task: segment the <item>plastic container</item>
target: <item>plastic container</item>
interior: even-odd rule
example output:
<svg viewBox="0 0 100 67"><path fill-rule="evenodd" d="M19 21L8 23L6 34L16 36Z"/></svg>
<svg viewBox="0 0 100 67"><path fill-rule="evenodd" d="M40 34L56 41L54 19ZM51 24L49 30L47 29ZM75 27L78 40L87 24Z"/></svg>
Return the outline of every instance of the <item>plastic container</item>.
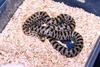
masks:
<svg viewBox="0 0 100 67"><path fill-rule="evenodd" d="M6 9L7 1L8 0L0 0L0 16L5 9Z"/></svg>
<svg viewBox="0 0 100 67"><path fill-rule="evenodd" d="M99 60L95 58L99 57L98 56L100 51L100 36L99 36L97 41L94 47L94 48L91 53L89 58L88 59L87 64L86 62L85 67L93 67L96 60ZM99 65L99 67L100 67L100 66Z"/></svg>
<svg viewBox="0 0 100 67"><path fill-rule="evenodd" d="M13 15L17 9L23 2L25 0L0 0L0 32L1 34L3 30L4 30L10 19Z"/></svg>
<svg viewBox="0 0 100 67"><path fill-rule="evenodd" d="M92 13L96 15L96 16L100 16L100 6L99 8L100 4L100 0L82 0L78 1L80 0L55 0L53 1L59 2L63 2L68 5L74 7L76 7L81 8L90 13ZM79 1L85 1L86 2L81 2Z"/></svg>

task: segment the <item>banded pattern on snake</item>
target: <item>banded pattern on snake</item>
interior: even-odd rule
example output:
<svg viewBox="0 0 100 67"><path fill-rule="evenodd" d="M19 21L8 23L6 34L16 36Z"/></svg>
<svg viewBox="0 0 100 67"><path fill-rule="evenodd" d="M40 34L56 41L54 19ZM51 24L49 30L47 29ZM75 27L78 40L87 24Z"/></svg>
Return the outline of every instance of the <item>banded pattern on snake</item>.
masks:
<svg viewBox="0 0 100 67"><path fill-rule="evenodd" d="M61 54L66 56L67 57L74 57L80 53L83 47L83 39L81 35L75 31L75 32L72 33L72 38L70 39L72 42L72 44L74 44L73 48L67 48L60 44L57 40L50 38L49 39L50 43L52 44L53 48L60 52Z"/></svg>
<svg viewBox="0 0 100 67"><path fill-rule="evenodd" d="M41 41L44 41L46 37L47 38L54 48L61 53L61 54L66 56L67 57L73 57L80 53L81 49L82 51L83 45L83 40L82 36L78 33L74 31L76 25L74 19L70 16L66 14L61 14L54 18L52 18L44 11L39 11L41 12L37 12L35 13L27 19L26 20L22 26L22 31L23 29L24 34L31 36L33 36L35 32L41 39ZM65 47L61 45L58 41L59 41L62 40L73 40L74 42L74 47L70 49Z"/></svg>

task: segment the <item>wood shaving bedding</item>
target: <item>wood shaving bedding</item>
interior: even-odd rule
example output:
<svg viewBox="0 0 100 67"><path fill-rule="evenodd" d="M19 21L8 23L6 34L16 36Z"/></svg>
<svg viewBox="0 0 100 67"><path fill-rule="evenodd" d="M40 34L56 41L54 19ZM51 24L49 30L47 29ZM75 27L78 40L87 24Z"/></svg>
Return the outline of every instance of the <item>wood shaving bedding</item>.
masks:
<svg viewBox="0 0 100 67"><path fill-rule="evenodd" d="M84 67L85 64L94 46L97 39L100 34L100 17L98 17L92 14L88 13L83 10L78 8L74 8L66 5L62 3L58 3L51 0L25 0L24 2L18 9L14 15L11 19L6 27L0 35L0 64L13 63L20 63L25 65L25 67ZM84 47L81 53L77 56L73 58L66 58L66 57L62 55L54 49L53 48L51 44L47 41L43 43L38 38L34 37L27 36L23 34L21 26L25 20L35 12L37 11L46 11L51 17L56 16L61 13L65 13L70 15L75 18L76 24L76 28L75 30L77 31L83 36L84 40Z"/></svg>

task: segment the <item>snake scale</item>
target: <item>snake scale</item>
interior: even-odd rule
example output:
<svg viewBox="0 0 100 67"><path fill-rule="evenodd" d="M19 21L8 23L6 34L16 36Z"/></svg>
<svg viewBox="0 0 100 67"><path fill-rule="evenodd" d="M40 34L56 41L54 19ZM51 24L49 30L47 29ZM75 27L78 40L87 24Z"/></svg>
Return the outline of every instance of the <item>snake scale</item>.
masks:
<svg viewBox="0 0 100 67"><path fill-rule="evenodd" d="M83 39L82 37L78 32L74 31L76 25L74 19L70 16L67 14L61 14L53 18L52 18L44 11L38 11L40 12L36 12L33 14L28 18L26 20L23 24L22 27L22 29L24 33L25 34L29 36L34 36L34 33L38 35L40 38L40 40L44 42L45 38L47 38L52 45L54 49L55 49L61 53L61 54L66 56L67 57L74 57L80 53L83 47ZM73 48L69 48L65 47L57 41L61 41L63 40L69 40L73 41L74 46Z"/></svg>

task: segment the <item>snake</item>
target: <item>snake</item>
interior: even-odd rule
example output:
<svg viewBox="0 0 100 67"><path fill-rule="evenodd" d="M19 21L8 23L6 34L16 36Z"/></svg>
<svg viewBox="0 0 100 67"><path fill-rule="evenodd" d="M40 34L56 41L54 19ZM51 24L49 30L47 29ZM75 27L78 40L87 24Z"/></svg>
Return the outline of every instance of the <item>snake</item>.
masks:
<svg viewBox="0 0 100 67"><path fill-rule="evenodd" d="M66 55L64 56L71 58L69 57L74 57L78 55L81 51L83 47L83 38L78 32L74 31L76 25L75 21L70 15L66 14L61 14L55 17L51 17L46 13L48 12L43 11L40 11L36 12L26 19L24 23L22 25L22 29L24 34L30 36L34 36L34 34L38 35L41 41L44 42L46 38L47 39L49 40L49 41L52 45L54 49L55 49L63 55ZM73 46L74 44L73 48L68 48L59 43L58 41L60 41L60 42L64 40L69 40L73 41Z"/></svg>

